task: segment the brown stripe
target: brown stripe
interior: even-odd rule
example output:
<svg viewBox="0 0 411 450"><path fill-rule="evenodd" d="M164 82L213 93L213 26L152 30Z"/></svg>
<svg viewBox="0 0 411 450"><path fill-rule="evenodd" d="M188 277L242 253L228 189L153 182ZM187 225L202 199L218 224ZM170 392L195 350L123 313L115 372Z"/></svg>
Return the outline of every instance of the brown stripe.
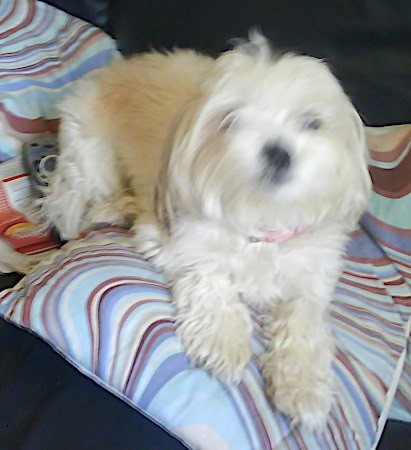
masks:
<svg viewBox="0 0 411 450"><path fill-rule="evenodd" d="M335 311L332 311L330 316L338 322L337 328L342 328L345 324L345 326L349 327L350 334L359 333L358 339L362 341L366 340L370 342L374 346L385 351L384 348L389 347L393 352L400 353L404 350L403 345L392 342L388 340L385 336L383 331L375 330L358 325L360 324L355 320L349 320L346 316L339 313ZM400 329L398 331L404 332L403 327L395 327Z"/></svg>
<svg viewBox="0 0 411 450"><path fill-rule="evenodd" d="M120 337L122 330L123 324L134 311L137 308L148 303L154 303L160 301L157 299L152 299L148 298L137 302L131 305L125 312L122 316L116 327L115 339L114 350L115 355L119 350ZM110 367L109 383L112 384L113 382L113 374L112 367ZM98 365L98 360L96 363L96 368Z"/></svg>
<svg viewBox="0 0 411 450"><path fill-rule="evenodd" d="M411 130L406 133L404 137L401 138L399 142L394 149L385 151L383 150L374 150L370 147L370 153L372 158L377 161L382 162L392 162L396 160L402 153L409 143L411 139ZM381 143L384 139L384 135L380 136L376 135L378 136L373 136L377 143ZM387 137L388 137L392 134L388 134Z"/></svg>
<svg viewBox="0 0 411 450"><path fill-rule="evenodd" d="M353 431L348 420L344 410L341 404L337 400L336 404L342 417L343 417L344 422L344 426L342 427L338 421L337 424L337 428L345 431L350 433L350 446L351 446L353 442L356 446L356 450L360 450L360 446L357 440L358 434L358 433ZM347 445L348 446L343 448L346 449L351 448Z"/></svg>
<svg viewBox="0 0 411 450"><path fill-rule="evenodd" d="M410 411L411 411L411 398L410 398L403 393L399 388L396 393L396 396L397 398L403 406L405 410Z"/></svg>
<svg viewBox="0 0 411 450"><path fill-rule="evenodd" d="M34 71L30 72L30 70L40 67L50 62L55 61L65 61L67 56L68 55L63 55L64 51L70 48L73 44L73 43L78 41L82 34L84 29L86 32L89 28L86 24L74 32L76 34L71 35L69 40L62 45L59 49L59 54L54 56L44 57L31 63L27 65L20 65L16 67L8 67L7 68L0 70L6 74L4 78L7 78L17 76L21 73L27 76L27 75L39 73ZM75 48L84 48L82 45ZM91 34L95 33L99 30L95 30Z"/></svg>
<svg viewBox="0 0 411 450"><path fill-rule="evenodd" d="M411 191L411 181L405 188L400 191L395 192L390 192L376 186L373 187L373 191L378 194L386 198L397 199L399 199L407 196Z"/></svg>
<svg viewBox="0 0 411 450"><path fill-rule="evenodd" d="M342 433L341 432L340 427L336 427L337 432L338 430L339 438L336 438L334 434L333 428L331 425L331 420L327 423L327 428L329 436L330 436L333 443L335 449L338 449L337 439L343 442L344 447L346 447L347 446ZM335 425L337 422L334 414L331 410L329 418L333 420L332 421Z"/></svg>
<svg viewBox="0 0 411 450"><path fill-rule="evenodd" d="M131 398L135 387L135 382L138 376L141 375L141 368L143 365L151 348L151 342L156 340L165 332L170 332L175 333L175 323L170 319L159 319L149 325L141 337L138 347L134 351L131 361L133 362L129 371L126 382L122 391L127 397ZM136 331L140 334L140 329Z"/></svg>
<svg viewBox="0 0 411 450"><path fill-rule="evenodd" d="M93 354L93 371L97 363L97 354L96 352L99 346L99 336L96 336L93 327L92 320L94 316L91 311L94 303L98 302L97 311L100 311L100 303L104 300L107 286L110 288L119 286L111 286L116 283L122 283L119 285L130 284L137 285L142 284L164 288L162 285L155 282L138 277L117 277L115 278L111 278L95 287L88 297L86 309L87 309L87 315L91 339L91 346ZM99 291L102 291L101 296L96 296ZM80 266L78 266L73 269L77 271Z"/></svg>
<svg viewBox="0 0 411 450"><path fill-rule="evenodd" d="M344 274L348 275L362 279L365 279L377 281L378 279L379 278L375 275L364 274L360 274L356 272L350 271L349 269L345 268L344 267L343 274Z"/></svg>
<svg viewBox="0 0 411 450"><path fill-rule="evenodd" d="M17 26L6 31L2 33L0 33L0 38L4 39L8 37L21 29L25 28L28 25L32 22L34 16L35 8L36 10L35 3L33 0L29 2L29 10L27 15L23 21L18 25Z"/></svg>
<svg viewBox="0 0 411 450"><path fill-rule="evenodd" d="M248 387L244 381L241 381L238 387L239 390L244 403L247 405L247 410L253 419L253 422L259 437L259 442L263 445L262 449L271 449L272 445L265 425L259 410L258 410L251 394Z"/></svg>
<svg viewBox="0 0 411 450"><path fill-rule="evenodd" d="M370 264L374 266L379 267L390 265L391 261L387 260L389 259L385 257L375 258L375 259L368 257L355 257L350 255L350 257L345 259L352 262L361 263L365 263Z"/></svg>
<svg viewBox="0 0 411 450"><path fill-rule="evenodd" d="M391 232L392 232L401 236L411 237L411 229L404 229L395 227L387 223L382 221L369 213L366 213L368 219L376 223L379 227Z"/></svg>
<svg viewBox="0 0 411 450"><path fill-rule="evenodd" d="M8 13L4 18L3 17L0 21L0 25L1 25L7 21L13 14L16 8L17 2L19 0L15 0L12 5L11 11L10 9ZM1 34L0 36L1 38Z"/></svg>
<svg viewBox="0 0 411 450"><path fill-rule="evenodd" d="M340 285L337 291L349 297L354 298L361 301L365 305L370 305L371 308L375 308L376 304L374 300L368 296L360 293L360 291L356 291L354 292L348 288L344 287ZM382 299L378 300L378 305L387 307L392 309L392 301L385 301ZM343 307L347 304L340 299L337 299L332 302L337 305L341 305ZM388 299L392 300L392 298L387 295Z"/></svg>
<svg viewBox="0 0 411 450"><path fill-rule="evenodd" d="M34 77L38 79L40 75L52 73L61 71L61 61L69 62L80 52L84 51L86 46L91 42L100 38L102 32L97 29L92 32L83 42L82 40L82 45L78 46L71 54L67 55L63 58L55 58L58 63L38 71L34 71L29 73L24 74L16 74L14 73L6 75L2 75L2 80L11 79L15 78L19 75L21 77Z"/></svg>
<svg viewBox="0 0 411 450"><path fill-rule="evenodd" d="M406 284L403 278L401 277L399 277L393 280L388 280L388 281L383 279L380 281L383 281L384 285L391 286L397 286L404 285Z"/></svg>
<svg viewBox="0 0 411 450"><path fill-rule="evenodd" d="M411 297L402 297L394 296L392 297L395 303L404 306L411 307Z"/></svg>
<svg viewBox="0 0 411 450"><path fill-rule="evenodd" d="M348 357L341 351L339 351L337 357L342 364L356 382L358 387L358 392L362 397L365 401L363 406L367 406L372 415L374 419L374 424L376 424L380 414L378 410L374 404L369 396L367 391L364 387L362 380L361 371L357 370L353 363L353 361ZM369 375L369 369L366 369L368 373L365 374L366 380Z"/></svg>
<svg viewBox="0 0 411 450"><path fill-rule="evenodd" d="M347 278L340 278L340 282L344 284L347 284L351 286L359 288L359 289L381 295L386 295L386 289L382 288L374 287L361 283L346 279Z"/></svg>
<svg viewBox="0 0 411 450"><path fill-rule="evenodd" d="M344 309L350 312L359 313L364 319L365 317L370 318L370 316L373 320L372 323L382 323L389 327L389 328L403 330L403 324L399 324L395 323L390 320L380 316L378 311L376 312L370 309L359 307L354 306L347 303L338 302L339 309ZM395 299L396 298L392 297L392 298L396 304ZM340 314L337 311L336 314Z"/></svg>
<svg viewBox="0 0 411 450"><path fill-rule="evenodd" d="M374 189L381 189L394 195L399 192L405 191L410 189L411 181L411 152L408 152L404 159L394 168L390 169L384 169L372 166L369 169L372 181L373 181Z"/></svg>
<svg viewBox="0 0 411 450"><path fill-rule="evenodd" d="M5 57L24 55L25 53L35 49L44 47L48 46L48 45L56 42L56 37L54 37L47 41L43 41L40 43L29 46L27 46L21 49L17 50L13 52L3 53L0 54L0 58ZM66 21L66 23L58 30L57 31L57 35L59 35L67 31L69 24L70 26L71 21Z"/></svg>

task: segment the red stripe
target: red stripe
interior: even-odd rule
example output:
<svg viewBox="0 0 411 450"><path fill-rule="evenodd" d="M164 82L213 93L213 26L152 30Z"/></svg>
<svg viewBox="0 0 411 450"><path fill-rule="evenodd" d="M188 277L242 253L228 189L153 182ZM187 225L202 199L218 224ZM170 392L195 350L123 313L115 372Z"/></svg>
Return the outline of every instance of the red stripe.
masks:
<svg viewBox="0 0 411 450"><path fill-rule="evenodd" d="M47 120L41 117L33 119L29 119L17 116L7 110L4 105L0 103L0 111L4 113L8 122L13 130L19 133L28 134L37 134L47 132L51 132L55 134L58 133L59 119L53 119Z"/></svg>
<svg viewBox="0 0 411 450"><path fill-rule="evenodd" d="M29 175L25 173L23 173L16 175L2 180L3 182L7 182L22 178L26 177Z"/></svg>

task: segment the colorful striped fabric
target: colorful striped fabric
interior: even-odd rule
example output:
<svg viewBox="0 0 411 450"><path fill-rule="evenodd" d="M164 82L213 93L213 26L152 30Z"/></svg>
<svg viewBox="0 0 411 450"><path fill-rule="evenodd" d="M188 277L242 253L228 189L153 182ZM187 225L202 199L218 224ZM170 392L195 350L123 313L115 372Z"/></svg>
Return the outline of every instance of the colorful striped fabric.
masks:
<svg viewBox="0 0 411 450"><path fill-rule="evenodd" d="M369 146L371 151L372 161L370 171L373 181L373 194L370 201L369 212L362 222L363 229L380 247L385 257L393 267L391 279L384 282L396 287L396 292L393 299L399 312L408 323L408 335L410 326L409 321L411 305L411 159L411 125L402 125L393 127L369 129ZM402 374L393 404L389 414L391 418L411 422L411 345L408 337L408 350Z"/></svg>
<svg viewBox="0 0 411 450"><path fill-rule="evenodd" d="M371 448L378 439L387 416L411 421L411 361L406 352L410 323L411 297L411 125L369 130L369 140L372 153L371 170L374 186L369 212L350 242L347 259L331 308L331 319L337 342L337 353L334 366L338 401L333 409L326 432L310 434L292 425L265 397L259 357L263 350L257 313L255 315L254 356L248 367L243 381L237 386L227 386L190 365L175 334L172 303L163 277L133 251L128 234L118 229L108 229L91 232L82 239L67 246L65 252L39 267L14 289L0 292L0 316L22 327L30 329L51 345L81 371L182 438L193 448L216 450L315 449L346 450ZM19 153L21 143L35 135L56 131L58 123L56 104L72 87L72 82L86 73L104 65L117 55L113 41L101 31L46 4L32 0L0 0L0 161Z"/></svg>
<svg viewBox="0 0 411 450"><path fill-rule="evenodd" d="M25 142L34 135L57 131L58 119L57 103L70 89L74 81L91 71L105 65L117 54L113 40L97 28L79 19L73 17L47 4L34 0L0 0L0 162L18 154L21 148L21 142Z"/></svg>
<svg viewBox="0 0 411 450"><path fill-rule="evenodd" d="M411 298L410 271L411 263L410 232L411 224L410 171L404 175L402 164L409 164L411 130L409 126L372 131L371 142L375 142L371 171L375 184L369 212L350 242L345 266L331 306L331 320L337 343L337 352L334 365L337 403L332 410L327 428L323 433L306 433L298 426L292 426L286 417L279 413L265 396L260 363L262 348L258 316L254 313L255 331L253 341L254 356L248 366L243 381L237 386L226 386L190 364L175 333L172 302L163 277L135 253L127 233L115 228L91 232L81 240L68 245L65 252L39 267L16 288L0 293L0 314L7 320L31 330L48 342L84 373L185 440L192 448L215 450L229 449L240 450L298 449L361 450L372 448L379 438L396 392L394 404L395 417L411 421L409 364L404 363L410 324Z"/></svg>

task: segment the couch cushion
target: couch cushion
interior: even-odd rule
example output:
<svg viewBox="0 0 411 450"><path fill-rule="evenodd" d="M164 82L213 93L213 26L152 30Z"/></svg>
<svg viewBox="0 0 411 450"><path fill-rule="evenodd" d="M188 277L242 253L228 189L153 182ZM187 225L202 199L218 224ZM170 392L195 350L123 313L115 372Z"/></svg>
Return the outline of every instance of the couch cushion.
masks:
<svg viewBox="0 0 411 450"><path fill-rule="evenodd" d="M411 121L411 2L407 0L367 0L343 1L315 0L311 1L291 0L258 0L233 2L229 0L186 1L150 0L112 0L111 5L109 30L117 40L120 49L127 54L148 49L151 45L157 48L171 48L176 45L217 53L226 48L228 39L245 36L250 28L257 26L270 38L276 47L310 54L325 59L334 71L368 125L377 125L407 123Z"/></svg>

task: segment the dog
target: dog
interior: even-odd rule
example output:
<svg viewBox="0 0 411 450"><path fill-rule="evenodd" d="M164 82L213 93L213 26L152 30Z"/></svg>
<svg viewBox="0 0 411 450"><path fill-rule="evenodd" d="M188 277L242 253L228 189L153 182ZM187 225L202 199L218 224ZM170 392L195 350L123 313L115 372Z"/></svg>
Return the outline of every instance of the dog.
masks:
<svg viewBox="0 0 411 450"><path fill-rule="evenodd" d="M250 344L252 327L248 304L265 311L264 331L269 338L262 364L268 394L278 409L309 430L319 429L325 424L333 402L332 362L335 348L326 313L341 270L345 245L365 208L370 188L363 124L349 99L325 63L315 58L291 53L277 54L262 35L254 33L251 37L215 59L191 50L178 50L168 53L152 52L116 62L77 85L74 93L63 102L60 132L61 153L56 171L42 204L42 212L64 239L71 239L94 223L131 224L136 248L166 274L172 289L178 334L191 361L225 382L238 383L251 356Z"/></svg>

